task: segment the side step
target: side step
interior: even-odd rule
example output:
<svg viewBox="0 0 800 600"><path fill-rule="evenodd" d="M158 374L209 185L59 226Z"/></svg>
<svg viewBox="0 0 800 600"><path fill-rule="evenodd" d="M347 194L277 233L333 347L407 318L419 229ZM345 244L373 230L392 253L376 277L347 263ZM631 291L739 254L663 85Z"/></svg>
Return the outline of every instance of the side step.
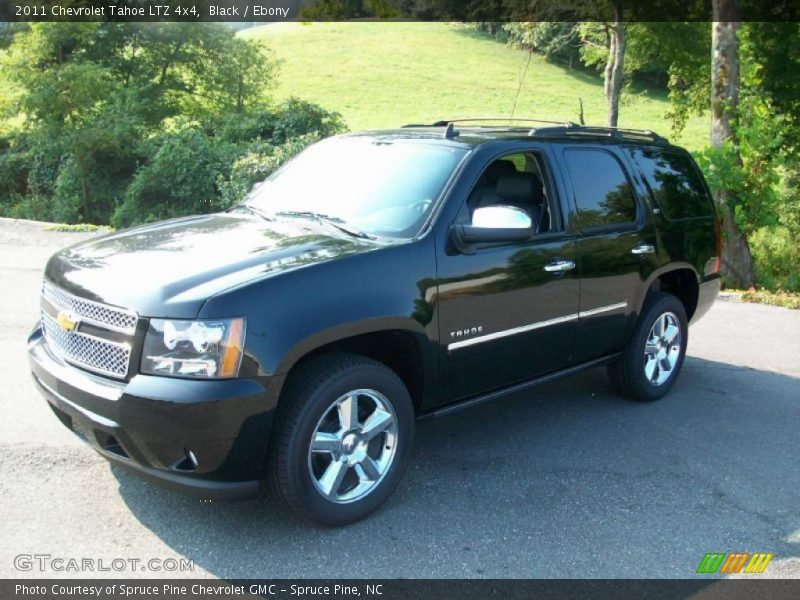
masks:
<svg viewBox="0 0 800 600"><path fill-rule="evenodd" d="M607 364L617 358L622 353L615 353L597 359L558 371L477 396L455 402L419 415L417 420L421 421L446 416L456 412L495 400L514 393L524 391L531 388Z"/></svg>

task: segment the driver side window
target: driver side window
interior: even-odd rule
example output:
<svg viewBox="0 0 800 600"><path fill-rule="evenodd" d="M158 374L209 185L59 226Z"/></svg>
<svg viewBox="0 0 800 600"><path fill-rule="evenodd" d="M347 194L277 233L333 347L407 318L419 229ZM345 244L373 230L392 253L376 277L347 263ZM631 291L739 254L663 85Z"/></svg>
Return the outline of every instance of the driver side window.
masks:
<svg viewBox="0 0 800 600"><path fill-rule="evenodd" d="M458 219L465 223L474 224L475 210L499 206L507 206L524 212L530 218L535 234L545 233L554 230L550 202L544 183L542 159L534 153L514 153L497 158L486 167L469 195Z"/></svg>

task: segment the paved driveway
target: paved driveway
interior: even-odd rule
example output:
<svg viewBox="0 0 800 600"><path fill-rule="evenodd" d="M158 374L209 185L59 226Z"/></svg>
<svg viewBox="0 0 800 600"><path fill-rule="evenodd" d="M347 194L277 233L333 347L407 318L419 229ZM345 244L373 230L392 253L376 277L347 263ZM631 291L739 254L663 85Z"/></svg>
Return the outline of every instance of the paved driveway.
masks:
<svg viewBox="0 0 800 600"><path fill-rule="evenodd" d="M419 426L412 465L396 493L378 514L346 529L324 530L303 526L269 499L233 504L200 503L151 486L113 468L74 439L48 410L27 374L24 338L36 317L41 271L48 254L86 234L44 233L41 225L0 220L0 509L0 577L26 576L13 568L14 555L49 553L52 557L110 559L191 558L196 570L183 575L225 577L690 577L706 552L773 552L776 556L766 574L800 576L800 321L799 311L721 301L691 330L689 351L682 375L668 399L640 406L614 396L601 369ZM81 576L50 571L49 576Z"/></svg>

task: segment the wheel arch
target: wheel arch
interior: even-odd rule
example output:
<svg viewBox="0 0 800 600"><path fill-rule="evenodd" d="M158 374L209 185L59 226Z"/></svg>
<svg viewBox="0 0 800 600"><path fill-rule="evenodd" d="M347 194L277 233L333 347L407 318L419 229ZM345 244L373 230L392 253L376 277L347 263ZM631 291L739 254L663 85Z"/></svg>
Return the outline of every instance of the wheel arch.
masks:
<svg viewBox="0 0 800 600"><path fill-rule="evenodd" d="M279 405L286 379L309 359L327 353L343 352L370 358L386 366L396 373L406 386L417 410L432 392L435 381L435 358L429 347L429 340L422 326L417 321L400 318L396 319L372 319L358 323L339 326L317 333L295 344L282 359L275 373L282 374L284 384L277 392Z"/></svg>
<svg viewBox="0 0 800 600"><path fill-rule="evenodd" d="M639 310L640 314L649 294L658 291L674 294L682 303L686 312L687 318L690 322L697 309L700 287L700 276L694 267L689 263L673 263L653 272L646 282L646 291L639 304Z"/></svg>

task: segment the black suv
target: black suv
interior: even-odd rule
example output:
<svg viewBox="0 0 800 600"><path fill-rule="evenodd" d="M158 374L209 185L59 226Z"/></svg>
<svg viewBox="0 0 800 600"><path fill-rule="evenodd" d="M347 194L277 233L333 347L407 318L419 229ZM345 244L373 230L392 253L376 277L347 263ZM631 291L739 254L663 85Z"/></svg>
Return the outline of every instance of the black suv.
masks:
<svg viewBox="0 0 800 600"><path fill-rule="evenodd" d="M690 154L650 132L556 124L489 126L476 119L340 136L316 143L255 188L242 204L222 213L159 222L79 243L52 256L45 269L40 322L28 340L32 373L58 418L113 463L149 480L205 498L230 499L254 496L265 479L303 517L327 525L350 523L380 506L397 484L410 455L415 419L445 414L589 368L606 365L614 387L627 397L648 402L666 394L678 377L688 342L688 322L705 314L719 292L719 233L708 189Z"/></svg>

